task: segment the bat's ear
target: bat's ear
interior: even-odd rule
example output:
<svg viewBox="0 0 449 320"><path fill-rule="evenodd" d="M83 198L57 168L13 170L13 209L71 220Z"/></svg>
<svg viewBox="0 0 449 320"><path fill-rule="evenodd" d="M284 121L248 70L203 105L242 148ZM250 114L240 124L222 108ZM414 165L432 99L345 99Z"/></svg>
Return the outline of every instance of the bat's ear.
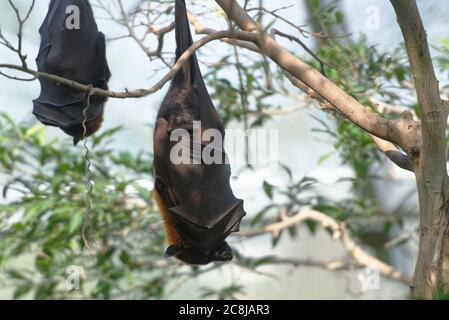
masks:
<svg viewBox="0 0 449 320"><path fill-rule="evenodd" d="M168 258L171 257L175 257L181 253L182 249L176 246L172 245L166 249L166 251L164 257Z"/></svg>
<svg viewBox="0 0 449 320"><path fill-rule="evenodd" d="M233 253L231 247L224 241L216 250L212 252L210 256L211 260L216 261L231 261L233 258Z"/></svg>
<svg viewBox="0 0 449 320"><path fill-rule="evenodd" d="M75 137L74 136L73 141L74 146L78 146L76 145L80 142L79 141L83 140L79 137Z"/></svg>

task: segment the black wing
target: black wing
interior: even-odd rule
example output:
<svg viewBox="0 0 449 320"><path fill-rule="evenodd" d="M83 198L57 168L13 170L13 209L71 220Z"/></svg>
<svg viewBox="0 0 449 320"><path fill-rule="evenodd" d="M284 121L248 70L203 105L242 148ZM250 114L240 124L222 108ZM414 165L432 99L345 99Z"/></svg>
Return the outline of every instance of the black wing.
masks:
<svg viewBox="0 0 449 320"><path fill-rule="evenodd" d="M87 0L52 0L46 17L39 31L41 35L41 42L38 56L36 62L39 71L57 75L72 80L85 84L91 84L95 87L107 89L107 83L111 75L106 58L105 38L103 33L99 32L93 14L91 6ZM59 127L72 136L79 138L79 127L84 119L83 113L87 100L87 94L44 78L40 78L41 92L38 98L33 101L33 113L43 124ZM94 120L103 113L104 98L93 97L91 102L91 106L87 113L87 121ZM79 19L73 21L71 17Z"/></svg>
<svg viewBox="0 0 449 320"><path fill-rule="evenodd" d="M229 184L230 174L230 167L226 162L207 164L203 162L199 164L173 164L169 157L171 148L179 142L170 141L169 136L174 129L181 128L191 128L193 121L201 121L201 132L210 129L216 129L220 134L221 145L223 144L224 130L222 123L209 95L203 80L195 53L174 78L159 113L155 131L154 150L154 160L156 179L155 189L162 198L176 229L181 235L186 244L185 248L167 249L167 254L176 256L187 263L207 263L214 260L227 260L219 255L229 249L224 241L231 232L238 231L241 219L246 214L243 208L243 201L235 197ZM178 59L193 43L188 20L185 0L176 0L175 7L176 58ZM221 160L226 159L226 155L223 149L215 149ZM209 141L200 141L203 149L209 147ZM183 118L185 114L194 115L195 119ZM170 116L174 111L178 120L174 121ZM174 109L185 110L179 112Z"/></svg>

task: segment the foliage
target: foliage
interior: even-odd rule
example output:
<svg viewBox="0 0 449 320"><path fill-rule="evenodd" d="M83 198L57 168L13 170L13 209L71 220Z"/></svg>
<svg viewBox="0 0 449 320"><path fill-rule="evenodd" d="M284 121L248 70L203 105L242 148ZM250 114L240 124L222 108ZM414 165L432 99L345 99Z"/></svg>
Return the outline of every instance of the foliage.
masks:
<svg viewBox="0 0 449 320"><path fill-rule="evenodd" d="M163 249L163 237L159 215L153 211L150 191L138 183L138 179L152 181L151 158L145 152L137 155L109 149L109 144L119 129L110 130L96 137L92 142L93 151L91 157L94 186L91 198L94 211L92 225L95 231L95 247L98 251L94 254L85 247L80 234L86 212L86 180L84 151L56 140L46 141L44 127L38 126L29 128L20 124L16 124L6 115L2 113L0 124L0 156L2 179L8 179L2 190L6 203L0 206L0 264L2 287L15 287L14 297L31 296L35 298L70 298L74 297L105 298L130 296L142 298L161 298L164 294L164 287L174 271L173 267L158 267ZM66 270L67 266L78 266L89 282L82 282L82 290L69 291L65 288ZM19 261L24 267L18 268Z"/></svg>
<svg viewBox="0 0 449 320"><path fill-rule="evenodd" d="M7 114L0 114L0 179L7 182L1 188L3 200L0 204L0 288L13 290L13 298L59 299L98 298L105 299L120 298L155 299L165 298L172 294L169 283L183 281L222 267L222 263L203 268L193 267L187 268L172 260L163 259L164 243L163 228L159 213L153 209L151 190L148 186L152 180L151 154L145 153L134 154L115 150L109 147L115 136L121 132L121 128L114 128L92 138L90 147L91 175L94 190L89 197L93 208L91 225L94 231L94 243L89 248L84 243L81 230L88 220L87 213L87 179L85 150L59 140L46 140L44 127L40 125L32 127L15 123ZM231 284L218 289L204 288L202 294L209 297L230 298L242 291L240 286ZM236 252L234 264L251 272L268 263L270 259L255 259L242 256ZM81 274L80 289L74 288L71 276L73 268Z"/></svg>

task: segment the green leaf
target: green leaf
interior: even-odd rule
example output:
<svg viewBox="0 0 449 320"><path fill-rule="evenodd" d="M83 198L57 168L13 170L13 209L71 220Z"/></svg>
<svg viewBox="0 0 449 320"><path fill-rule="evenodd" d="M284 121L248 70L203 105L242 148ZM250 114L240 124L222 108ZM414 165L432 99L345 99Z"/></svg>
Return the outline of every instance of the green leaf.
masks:
<svg viewBox="0 0 449 320"><path fill-rule="evenodd" d="M404 80L405 78L405 73L406 73L404 69L400 68L396 68L394 72L397 80L400 82Z"/></svg>
<svg viewBox="0 0 449 320"><path fill-rule="evenodd" d="M51 282L49 283L41 283L39 287L37 289L35 295L35 299L38 300L42 300L46 299L50 296L51 296L55 288L56 284Z"/></svg>
<svg viewBox="0 0 449 320"><path fill-rule="evenodd" d="M276 205L275 204L271 204L264 207L264 208L257 213L251 221L250 224L251 227L253 227L260 223L265 215L266 214L272 209L276 207Z"/></svg>
<svg viewBox="0 0 449 320"><path fill-rule="evenodd" d="M449 39L444 39L440 40L441 45L447 50L449 50Z"/></svg>
<svg viewBox="0 0 449 320"><path fill-rule="evenodd" d="M29 293L32 289L32 284L27 282L27 283L21 285L17 287L17 288L14 292L14 296L13 294L14 299L19 299Z"/></svg>
<svg viewBox="0 0 449 320"><path fill-rule="evenodd" d="M69 224L68 232L71 234L72 233L79 228L83 221L84 215L85 214L81 211L78 211L74 213L71 218Z"/></svg>
<svg viewBox="0 0 449 320"><path fill-rule="evenodd" d="M336 21L338 24L342 23L343 19L343 13L340 11L336 11L335 14Z"/></svg>
<svg viewBox="0 0 449 320"><path fill-rule="evenodd" d="M322 164L330 158L334 153L335 152L330 152L321 156L320 157L317 162L318 165L321 165Z"/></svg>
<svg viewBox="0 0 449 320"><path fill-rule="evenodd" d="M415 104L414 106L413 104L413 109L418 118L421 118L421 107L420 109L419 105Z"/></svg>
<svg viewBox="0 0 449 320"><path fill-rule="evenodd" d="M9 276L15 279L21 280L25 280L26 279L21 273L16 270L8 270L7 273Z"/></svg>
<svg viewBox="0 0 449 320"><path fill-rule="evenodd" d="M120 255L120 260L121 260L123 264L128 265L130 264L130 258L129 254L125 251L122 251Z"/></svg>
<svg viewBox="0 0 449 320"><path fill-rule="evenodd" d="M276 247L278 244L281 238L281 236L283 232L282 230L280 233L279 231L279 234L272 237L272 243L271 241L272 247L272 248Z"/></svg>
<svg viewBox="0 0 449 320"><path fill-rule="evenodd" d="M443 294L441 294L436 298L439 300L449 300L449 292Z"/></svg>
<svg viewBox="0 0 449 320"><path fill-rule="evenodd" d="M99 135L96 135L92 137L92 142L93 146L96 146L103 142L107 139L112 137L119 132L123 130L123 128L122 126L119 126L115 127L105 131Z"/></svg>
<svg viewBox="0 0 449 320"><path fill-rule="evenodd" d="M267 182L265 180L263 183L263 189L266 195L271 199L273 198L273 186Z"/></svg>
<svg viewBox="0 0 449 320"><path fill-rule="evenodd" d="M308 221L305 222L306 225L308 229L312 235L315 235L317 228L317 223L313 221L308 220Z"/></svg>

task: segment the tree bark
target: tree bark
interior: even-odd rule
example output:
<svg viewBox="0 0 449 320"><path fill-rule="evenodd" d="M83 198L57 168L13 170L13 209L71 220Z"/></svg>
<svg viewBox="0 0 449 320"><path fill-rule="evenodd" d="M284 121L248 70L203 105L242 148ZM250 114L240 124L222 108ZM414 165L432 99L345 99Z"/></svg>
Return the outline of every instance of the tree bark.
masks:
<svg viewBox="0 0 449 320"><path fill-rule="evenodd" d="M449 242L447 238L448 233L447 214L448 205L447 188L448 180L446 162L446 134L447 110L443 107L427 41L427 36L415 0L391 0L400 27L403 35L415 85L422 116L421 123L421 144L414 147L413 161L419 198L420 212L420 239L418 257L413 280L411 286L411 294L413 298L422 299L436 298L448 291L449 276L448 267L448 256Z"/></svg>

